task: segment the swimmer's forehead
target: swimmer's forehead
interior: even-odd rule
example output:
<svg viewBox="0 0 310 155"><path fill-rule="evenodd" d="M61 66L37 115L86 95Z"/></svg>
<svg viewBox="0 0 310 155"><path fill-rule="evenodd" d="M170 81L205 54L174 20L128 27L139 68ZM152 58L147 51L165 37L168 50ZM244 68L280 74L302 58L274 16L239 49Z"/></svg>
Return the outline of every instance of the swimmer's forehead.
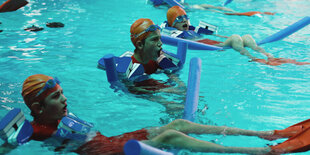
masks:
<svg viewBox="0 0 310 155"><path fill-rule="evenodd" d="M161 35L159 30L157 30L155 31L150 34L148 38L150 39L157 38L159 37L160 39Z"/></svg>

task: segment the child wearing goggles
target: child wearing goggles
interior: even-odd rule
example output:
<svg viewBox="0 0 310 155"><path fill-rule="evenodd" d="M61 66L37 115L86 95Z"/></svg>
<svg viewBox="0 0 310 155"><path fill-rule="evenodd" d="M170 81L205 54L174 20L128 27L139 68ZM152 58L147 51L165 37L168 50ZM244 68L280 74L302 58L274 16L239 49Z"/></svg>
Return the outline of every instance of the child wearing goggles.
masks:
<svg viewBox="0 0 310 155"><path fill-rule="evenodd" d="M72 151L79 154L123 154L123 147L126 142L131 139L135 139L152 146L163 148L171 148L185 149L195 152L239 153L250 154L276 154L302 151L306 151L310 149L310 142L307 138L307 133L309 136L310 121L308 120L298 123L283 130L261 131L255 131L223 126L215 126L198 124L182 119L178 119L164 126L147 128L142 129L131 132L125 133L119 136L107 137L98 132L94 135L90 136L88 140L77 144L80 145L70 145L75 139L62 139L64 140L61 147L62 149L70 146ZM52 77L41 74L37 74L28 77L24 82L23 85L22 93L24 101L31 111L34 118L32 125L34 130L32 137L33 140L39 140L41 141L52 137L57 132L57 128L61 118L67 115L66 108L66 98L63 94L62 89L57 82L47 87L44 86L51 82ZM204 134L215 134L255 136L270 140L281 138L290 138L290 139L278 145L265 147L228 147L206 141L199 140L189 136L186 134L195 134L199 135ZM42 105L36 104L36 95L44 88L42 95L46 96L42 100ZM4 149L0 148L1 154L10 152L9 151L15 147L13 147ZM48 109L54 106L54 109ZM47 112L50 116L46 116ZM50 142L54 141L46 141Z"/></svg>
<svg viewBox="0 0 310 155"><path fill-rule="evenodd" d="M228 38L223 42L221 42L208 39L198 40L198 42L204 43L217 46L224 47L230 47L241 54L242 55L244 55L248 57L250 61L253 61L258 62L264 64L271 65L275 66L283 64L288 63L299 65L309 65L310 63L308 62L297 62L296 60L283 58L274 58L272 54L271 53L267 53L264 49L258 46L255 41L251 35L246 35L242 36L234 34L229 37L218 35L213 33L210 35L212 35L223 38ZM175 28L181 31L189 31L189 19L186 13L181 7L177 6L173 6L168 10L167 15L168 26ZM266 56L268 60L257 58L251 55L250 52L244 47L249 47L249 48ZM196 33L193 30L192 33Z"/></svg>
<svg viewBox="0 0 310 155"><path fill-rule="evenodd" d="M144 72L148 75L155 73L160 70L164 70L158 61L163 57L164 53L162 49L162 44L161 40L160 27L154 24L152 20L144 18L142 18L135 21L132 25L130 29L131 36L131 40L135 48L134 53L131 57L133 64L140 64L144 67ZM183 100L183 95L185 94L184 83L178 78L176 74L172 73L164 72L168 78L167 82L159 80L151 79L147 79L142 81L136 82L127 82L125 83L130 92L141 96L141 94L147 94L147 96L143 95L145 99L151 99L164 105L168 113L173 112L179 111L183 108L182 104L171 101L168 102L164 96L152 95L157 92L161 92L172 93L179 96L180 100ZM169 83L176 83L178 86L173 86Z"/></svg>
<svg viewBox="0 0 310 155"><path fill-rule="evenodd" d="M244 47L248 47L267 56L269 60L273 58L272 54L265 52L265 50L257 45L253 38L249 35L240 36L238 35L233 35L229 37L226 37L214 34L215 35L221 37L227 38L225 42L224 43L218 42L216 42L212 43L216 46L226 47L230 47L230 46L241 54L247 56L251 61L254 60L260 60L250 54ZM174 6L169 9L167 13L167 17L168 25L181 31L188 31L189 29L189 23L188 19L189 19L186 13L182 8L178 6ZM209 42L206 44L210 44ZM198 41L201 42L203 41Z"/></svg>

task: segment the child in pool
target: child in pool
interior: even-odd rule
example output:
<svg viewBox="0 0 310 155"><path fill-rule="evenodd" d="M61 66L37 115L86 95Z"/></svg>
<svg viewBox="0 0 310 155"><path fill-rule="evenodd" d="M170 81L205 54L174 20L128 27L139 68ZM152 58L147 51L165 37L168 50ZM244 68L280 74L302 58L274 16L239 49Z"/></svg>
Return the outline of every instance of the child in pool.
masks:
<svg viewBox="0 0 310 155"><path fill-rule="evenodd" d="M158 62L159 57L163 57L162 45L160 31L158 26L154 24L152 20L144 18L142 18L135 21L132 25L130 29L131 37L131 41L135 47L134 53L131 57L133 63L141 64L144 68L144 72L149 75L156 73L160 70L164 70L160 66ZM174 72L166 72L166 69L164 72L167 76L168 80L165 82L161 80L149 79L137 82L122 80L126 85L131 93L137 94L141 97L145 98L149 100L163 104L167 109L167 113L171 109L177 110L178 109L183 109L183 104L177 103L174 101L170 101L168 102L164 95L159 95L153 94L159 92L176 94L179 98L175 100L184 100L185 93L186 89L185 85ZM146 95L140 95L144 93Z"/></svg>
<svg viewBox="0 0 310 155"><path fill-rule="evenodd" d="M268 53L262 48L257 45L255 41L252 37L251 35L245 35L241 37L241 36L234 34L227 38L224 42L220 42L206 39L197 41L204 43L222 47L231 47L236 51L237 51L241 54L246 56L252 61L254 61L270 65L280 65L284 63L292 63L298 65L305 65L310 64L310 63L306 62L297 62L294 60L290 59L278 58L274 58L272 54ZM189 29L189 21L186 12L181 7L177 6L173 6L168 10L167 14L167 18L168 26L171 27L175 28L181 31L188 31ZM250 52L244 47L248 47L255 51L263 54L267 57L268 61L264 59L259 59L251 55ZM216 35L216 36L223 37L223 36Z"/></svg>
<svg viewBox="0 0 310 155"><path fill-rule="evenodd" d="M196 152L238 153L255 154L264 154L268 153L272 154L287 153L294 151L299 148L303 148L303 151L308 150L310 143L300 139L300 134L309 133L310 121L308 120L295 125L283 130L263 131L254 131L228 127L222 126L214 126L198 124L187 121L186 120L178 119L164 126L138 130L120 135L119 136L107 137L103 135L99 132L79 147L73 151L79 154L123 154L123 147L126 142L131 139L135 139L156 147L166 148L173 147L181 149L186 149ZM53 136L57 130L57 126L62 118L67 115L67 98L63 95L63 90L59 84L59 81L49 76L41 74L37 74L28 77L23 83L22 94L25 103L30 110L34 120L31 122L34 132L31 139L41 141L49 138ZM237 135L256 136L267 139L287 138L291 137L289 140L275 146L258 148L248 147L228 147L196 139L187 135L188 134L214 134ZM0 152L1 153L8 153L10 149L6 149L6 152Z"/></svg>

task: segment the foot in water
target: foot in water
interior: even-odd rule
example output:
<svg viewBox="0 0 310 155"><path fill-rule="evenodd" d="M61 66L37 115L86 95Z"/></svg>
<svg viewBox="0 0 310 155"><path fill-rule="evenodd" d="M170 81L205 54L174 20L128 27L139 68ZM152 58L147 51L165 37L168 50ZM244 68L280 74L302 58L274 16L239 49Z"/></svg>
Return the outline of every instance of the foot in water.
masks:
<svg viewBox="0 0 310 155"><path fill-rule="evenodd" d="M303 131L303 127L301 126L292 126L282 130L278 130L270 131L272 133L268 135L263 135L259 136L260 138L271 141L283 138L289 138L298 134Z"/></svg>
<svg viewBox="0 0 310 155"><path fill-rule="evenodd" d="M251 61L253 61L268 65L274 66L278 66L284 64L289 63L297 65L310 65L310 63L308 62L297 62L297 61L293 59L279 58L269 58L268 60L262 59L255 59Z"/></svg>
<svg viewBox="0 0 310 155"><path fill-rule="evenodd" d="M236 13L223 13L227 15L232 15L247 16L253 16L258 14L273 15L276 13L268 12L264 12L254 11L250 11L250 12Z"/></svg>
<svg viewBox="0 0 310 155"><path fill-rule="evenodd" d="M290 138L298 135L304 131L309 129L310 127L310 119L307 119L307 120L300 122L289 127L281 130L275 130L270 132L270 134L266 133L268 134L260 136L258 137L268 140L275 140L281 138Z"/></svg>
<svg viewBox="0 0 310 155"><path fill-rule="evenodd" d="M270 65L274 65L274 66L283 64L288 63L294 64L297 65L309 65L310 63L308 62L297 62L297 61L293 59L279 58L270 58L269 60L268 58L267 64Z"/></svg>

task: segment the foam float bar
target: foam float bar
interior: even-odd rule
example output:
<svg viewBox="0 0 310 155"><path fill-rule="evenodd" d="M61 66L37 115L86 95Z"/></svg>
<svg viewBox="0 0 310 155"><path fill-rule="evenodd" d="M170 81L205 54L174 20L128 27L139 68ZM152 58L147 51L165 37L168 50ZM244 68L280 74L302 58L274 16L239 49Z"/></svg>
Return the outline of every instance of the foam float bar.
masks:
<svg viewBox="0 0 310 155"><path fill-rule="evenodd" d="M161 35L161 41L165 44L166 44L174 46L178 46L178 42L182 41L187 43L188 47L188 49L195 50L220 50L223 48L219 47L205 44L193 41L179 38L172 37L165 35Z"/></svg>
<svg viewBox="0 0 310 155"><path fill-rule="evenodd" d="M199 96L200 77L201 73L201 59L196 57L191 59L190 64L188 80L186 96L186 100L185 104L183 120L184 119L191 121L194 121L195 117L195 112L196 114L198 104Z"/></svg>
<svg viewBox="0 0 310 155"><path fill-rule="evenodd" d="M183 65L185 63L187 50L188 47L186 42L182 41L181 41L177 43L177 54L175 54L165 50L163 50L165 53L178 59L181 61L181 65Z"/></svg>
<svg viewBox="0 0 310 155"><path fill-rule="evenodd" d="M186 58L186 54L188 46L189 45L185 42L183 41L179 41L181 42L178 42L177 57L181 61L182 65L185 63Z"/></svg>
<svg viewBox="0 0 310 155"><path fill-rule="evenodd" d="M233 1L234 0L226 0L223 5L224 6L225 6Z"/></svg>
<svg viewBox="0 0 310 155"><path fill-rule="evenodd" d="M188 80L186 96L186 100L184 110L183 119L185 119L193 122L195 119L195 114L197 110L199 97L200 76L201 74L201 59L196 57L191 59L190 64ZM173 154L178 154L179 150L177 149L172 149L168 151L171 152L173 152Z"/></svg>
<svg viewBox="0 0 310 155"><path fill-rule="evenodd" d="M63 117L60 122L58 126L57 132L53 135L55 136L67 139L71 139L75 140L84 141L87 137L87 132L88 134L93 126L93 124L87 122L80 119L76 117L71 115L66 115L68 116Z"/></svg>
<svg viewBox="0 0 310 155"><path fill-rule="evenodd" d="M173 155L172 153L166 152L159 149L155 148L143 143L136 140L130 140L125 144L124 149L124 151L126 155Z"/></svg>
<svg viewBox="0 0 310 155"><path fill-rule="evenodd" d="M0 124L0 135L1 139L2 139L13 145L19 145L23 144L27 142L31 136L33 132L33 129L29 121L26 120L20 108L14 108L7 113L6 116L1 119Z"/></svg>
<svg viewBox="0 0 310 155"><path fill-rule="evenodd" d="M166 2L169 6L173 7L174 6L178 6L184 9L185 7L178 2L179 1L173 0L164 0L164 2Z"/></svg>
<svg viewBox="0 0 310 155"><path fill-rule="evenodd" d="M6 116L2 118L0 122L0 135L2 139L7 139L11 135L17 130L17 128L21 126L25 119L25 118L22 111L18 108L15 108L11 110L5 115Z"/></svg>
<svg viewBox="0 0 310 155"><path fill-rule="evenodd" d="M259 45L276 41L280 40L292 34L306 26L310 23L310 17L308 16L307 16L293 24L284 29L283 29L280 31L266 38L259 42L258 41L258 45Z"/></svg>
<svg viewBox="0 0 310 155"><path fill-rule="evenodd" d="M108 80L110 83L113 82L118 81L118 76L117 74L114 55L110 54L106 54L108 55L105 55L103 59L104 59L104 63L106 71L106 73Z"/></svg>

